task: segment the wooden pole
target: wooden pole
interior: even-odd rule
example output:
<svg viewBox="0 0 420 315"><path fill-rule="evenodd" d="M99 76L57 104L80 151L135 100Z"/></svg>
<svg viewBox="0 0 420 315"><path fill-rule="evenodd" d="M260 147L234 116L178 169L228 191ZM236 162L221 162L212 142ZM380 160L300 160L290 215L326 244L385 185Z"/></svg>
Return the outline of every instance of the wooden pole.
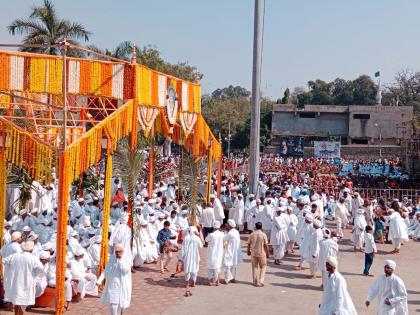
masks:
<svg viewBox="0 0 420 315"><path fill-rule="evenodd" d="M149 168L148 185L148 194L149 198L151 198L153 194L154 182L154 141L155 135L154 124L151 129L151 135L150 133L151 139L149 154L149 159L148 164Z"/></svg>

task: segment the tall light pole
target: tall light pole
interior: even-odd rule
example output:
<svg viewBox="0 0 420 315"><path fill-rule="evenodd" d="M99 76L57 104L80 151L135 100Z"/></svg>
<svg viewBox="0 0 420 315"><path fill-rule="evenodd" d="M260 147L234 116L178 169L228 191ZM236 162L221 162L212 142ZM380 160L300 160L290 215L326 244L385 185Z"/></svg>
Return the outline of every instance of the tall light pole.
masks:
<svg viewBox="0 0 420 315"><path fill-rule="evenodd" d="M264 5L265 0L255 0L254 23L253 61L252 86L251 122L250 137L249 175L249 194L257 194L259 176L259 160L260 138L260 94L261 72L262 55L263 33Z"/></svg>
<svg viewBox="0 0 420 315"><path fill-rule="evenodd" d="M231 129L231 123L229 120L228 127L228 135L225 139L228 143L227 154L229 160L230 158L230 144L232 137L230 127Z"/></svg>
<svg viewBox="0 0 420 315"><path fill-rule="evenodd" d="M382 159L382 132L381 125L377 123L376 123L373 125L379 129L379 144L380 156Z"/></svg>

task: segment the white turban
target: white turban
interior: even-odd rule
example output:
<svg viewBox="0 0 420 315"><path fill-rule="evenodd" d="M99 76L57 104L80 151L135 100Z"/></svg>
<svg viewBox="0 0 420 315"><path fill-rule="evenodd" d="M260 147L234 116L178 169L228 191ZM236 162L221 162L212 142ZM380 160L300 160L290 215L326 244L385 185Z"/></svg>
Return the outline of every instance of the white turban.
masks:
<svg viewBox="0 0 420 315"><path fill-rule="evenodd" d="M332 266L336 268L337 268L338 264L338 261L336 257L330 256L328 256L326 262L328 263Z"/></svg>
<svg viewBox="0 0 420 315"><path fill-rule="evenodd" d="M214 194L210 194L209 197L210 199L215 198L215 195Z"/></svg>
<svg viewBox="0 0 420 315"><path fill-rule="evenodd" d="M50 257L50 252L48 251L42 251L39 256L40 259L49 259Z"/></svg>
<svg viewBox="0 0 420 315"><path fill-rule="evenodd" d="M25 241L27 242L23 242L21 246L23 250L24 251L25 251L29 252L33 250L34 246L34 242L32 241Z"/></svg>
<svg viewBox="0 0 420 315"><path fill-rule="evenodd" d="M77 248L77 249L74 254L76 255L74 256L79 256L84 255L84 250L81 248Z"/></svg>
<svg viewBox="0 0 420 315"><path fill-rule="evenodd" d="M236 226L236 224L234 220L233 219L229 219L227 222L227 223L230 227L235 228Z"/></svg>
<svg viewBox="0 0 420 315"><path fill-rule="evenodd" d="M12 241L16 241L17 239L21 238L21 232L16 231L12 233L11 238Z"/></svg>
<svg viewBox="0 0 420 315"><path fill-rule="evenodd" d="M124 250L124 246L122 244L118 243L116 245L115 243L114 250L114 251L118 249L119 250Z"/></svg>
<svg viewBox="0 0 420 315"><path fill-rule="evenodd" d="M51 242L49 242L45 243L43 246L42 244L42 248L44 251L48 251L52 249L53 247Z"/></svg>
<svg viewBox="0 0 420 315"><path fill-rule="evenodd" d="M221 228L219 227L221 226L219 221L214 221L213 226L213 228L217 229Z"/></svg>
<svg viewBox="0 0 420 315"><path fill-rule="evenodd" d="M392 260L386 260L385 263L384 267L385 266L387 266L394 270L395 270L396 266L396 262Z"/></svg>

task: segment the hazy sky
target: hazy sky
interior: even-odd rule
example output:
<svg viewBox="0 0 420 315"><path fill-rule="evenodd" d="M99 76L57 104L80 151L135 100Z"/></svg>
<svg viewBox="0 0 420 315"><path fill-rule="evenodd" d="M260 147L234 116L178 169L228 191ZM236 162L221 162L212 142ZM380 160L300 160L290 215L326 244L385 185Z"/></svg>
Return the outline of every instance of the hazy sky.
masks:
<svg viewBox="0 0 420 315"><path fill-rule="evenodd" d="M372 75L380 69L383 83L391 82L396 71L408 68L420 71L420 0L266 0L262 84L263 94L273 98L280 97L286 87L305 86L308 80L319 78L329 80L339 77L352 80L361 74ZM92 32L91 43L111 49L124 40L134 41L138 45L155 45L161 52L164 58L170 62L187 61L198 68L204 75L202 82L204 93L231 84L251 88L253 21L254 0L248 0L152 0L53 0L60 16L82 23ZM14 18L27 18L33 5L42 4L42 0L0 0L0 43L18 42L20 38L9 35L6 27Z"/></svg>

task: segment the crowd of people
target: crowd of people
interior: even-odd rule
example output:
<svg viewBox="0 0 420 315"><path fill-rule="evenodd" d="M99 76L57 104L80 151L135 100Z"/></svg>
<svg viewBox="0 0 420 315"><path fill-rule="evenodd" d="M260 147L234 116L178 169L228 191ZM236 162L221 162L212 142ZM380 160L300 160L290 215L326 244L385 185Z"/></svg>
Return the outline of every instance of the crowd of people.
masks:
<svg viewBox="0 0 420 315"><path fill-rule="evenodd" d="M350 228L354 250L365 252L365 261L360 272L369 277L378 243L391 243L391 254L400 255L401 245L411 239L420 241L420 199L403 198L399 200L370 197L354 191L351 177L334 175L341 166L330 160L314 159L285 159L265 155L261 159L261 171L257 194L248 193L248 179L246 173L224 174L220 184L221 196L217 196L217 175L212 176L212 193L207 200L201 200L195 208L182 198L176 177L170 177L156 184L152 194L148 194L147 183L139 178L133 207L131 227L126 193L119 178L113 178L109 233L109 261L104 272L98 274L101 250L103 213L103 192L85 193L70 203L68 209L67 244L65 290L66 302L82 300L86 295L98 296L98 287L106 279L100 302L109 305L110 314L120 314L130 305L132 274L145 264L159 263L161 273L175 277L180 273L184 273L186 296L190 296L196 284L201 256L206 254L208 285L217 286L236 282L236 271L243 258L240 234L250 234L247 243L247 254L251 257L253 286L264 287L265 273L268 259L272 256L274 264L281 264L286 254L300 253L300 262L294 268L300 271L305 263L309 265L308 278L315 278L318 273L322 275L321 287L325 291L319 314L357 314L346 288L345 278L338 272L338 239L343 238L345 229ZM2 247L4 300L13 305L16 314L23 314L25 308L35 304L35 299L43 294L48 287L54 288L56 284L57 188L54 182L46 187L43 194L30 201L27 208L11 212L6 221ZM379 314L407 314L407 293L402 280L393 274L396 267L395 261L387 260L383 276L377 278L369 291L366 306L376 297L380 298ZM172 270L171 260L176 260L176 270Z"/></svg>

